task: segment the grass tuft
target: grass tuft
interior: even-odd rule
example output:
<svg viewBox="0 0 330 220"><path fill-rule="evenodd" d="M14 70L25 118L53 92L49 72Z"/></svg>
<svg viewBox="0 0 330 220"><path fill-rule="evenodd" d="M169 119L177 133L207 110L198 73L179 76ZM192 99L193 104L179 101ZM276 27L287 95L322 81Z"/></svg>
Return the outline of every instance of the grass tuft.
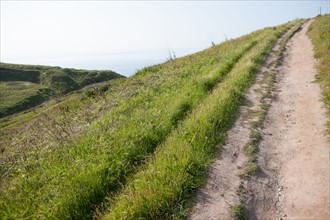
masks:
<svg viewBox="0 0 330 220"><path fill-rule="evenodd" d="M246 220L245 209L244 205L240 203L240 204L235 205L232 209L232 214L234 219L237 220Z"/></svg>

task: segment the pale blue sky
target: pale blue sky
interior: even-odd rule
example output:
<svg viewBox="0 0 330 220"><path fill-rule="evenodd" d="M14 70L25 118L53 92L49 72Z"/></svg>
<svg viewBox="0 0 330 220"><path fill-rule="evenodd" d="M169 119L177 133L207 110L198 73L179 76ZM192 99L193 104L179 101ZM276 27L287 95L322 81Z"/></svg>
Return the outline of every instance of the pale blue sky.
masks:
<svg viewBox="0 0 330 220"><path fill-rule="evenodd" d="M206 1L8 1L1 0L1 62L42 64L81 68L104 69L113 69L129 75L142 66L164 61L168 55L168 50L173 50L179 56L209 47L212 41L216 43L221 42L226 38L234 38L264 27L277 25L298 18L307 18L316 16L319 12L319 8L322 7L322 13L329 13L329 1ZM125 70L119 66L130 67Z"/></svg>

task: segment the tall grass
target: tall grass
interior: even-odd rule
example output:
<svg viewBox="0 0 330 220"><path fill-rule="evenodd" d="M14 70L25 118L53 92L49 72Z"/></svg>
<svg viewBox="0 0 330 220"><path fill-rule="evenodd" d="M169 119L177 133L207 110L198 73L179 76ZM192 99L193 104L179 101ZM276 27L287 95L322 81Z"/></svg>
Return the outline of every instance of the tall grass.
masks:
<svg viewBox="0 0 330 220"><path fill-rule="evenodd" d="M330 15L329 14L325 15L316 17L312 24L311 24L307 33L311 39L314 46L315 56L319 61L317 68L318 69L317 80L320 84L322 89L323 99L325 106L327 110L327 114L328 118L327 125L328 134L330 134Z"/></svg>
<svg viewBox="0 0 330 220"><path fill-rule="evenodd" d="M157 150L146 167L132 177L129 184L125 188L115 199L110 199L109 205L111 209L100 217L104 219L159 219L178 218L186 215L186 208L190 197L193 191L205 181L207 167L221 148L222 143L224 143L227 131L231 126L235 119L237 114L237 109L243 98L246 90L253 81L256 72L275 41L278 38L294 23L291 23L280 27L278 31L270 29L266 29L263 34L258 40L258 44L245 54L237 63L231 71L222 82L215 86L209 96L205 97L202 101L179 125L177 129L171 133Z"/></svg>
<svg viewBox="0 0 330 220"><path fill-rule="evenodd" d="M61 219L90 217L95 206L100 203L109 192L115 191L125 183L128 176L135 171L166 137L195 107L203 98L207 96L214 86L223 79L226 75L243 56L247 52L256 45L255 39L263 38L266 34L262 31L217 46L200 53L150 68L146 68L134 77L120 82L117 90L109 92L105 99L113 103L106 114L98 119L89 126L89 130L84 134L73 138L68 131L77 129L70 124L70 117L74 117L74 110L69 114L62 112L60 116L60 123L53 119L45 116L45 130L40 136L34 131L35 136L31 146L29 137L22 135L20 140L16 140L23 146L23 150L13 151L8 147L3 155L5 163L1 172L2 177L1 184L0 215L4 218L56 218ZM55 137L47 139L47 135Z"/></svg>

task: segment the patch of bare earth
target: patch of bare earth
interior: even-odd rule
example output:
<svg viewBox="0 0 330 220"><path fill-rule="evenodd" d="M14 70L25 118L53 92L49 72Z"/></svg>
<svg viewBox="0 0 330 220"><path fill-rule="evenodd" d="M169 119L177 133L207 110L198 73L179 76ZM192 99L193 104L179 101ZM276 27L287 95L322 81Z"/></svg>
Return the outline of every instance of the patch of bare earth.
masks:
<svg viewBox="0 0 330 220"><path fill-rule="evenodd" d="M318 84L314 82L316 71L315 67L316 63L313 54L313 48L310 40L305 34L312 20L303 25L303 29L288 42L282 66L278 71L278 82L275 87L275 98L269 111L263 130L262 140L259 147L258 163L261 168L261 173L247 184L247 188L251 196L248 201L249 219L330 219L329 190L330 183L329 172L329 144L324 132L326 119L325 110L321 101L321 92Z"/></svg>

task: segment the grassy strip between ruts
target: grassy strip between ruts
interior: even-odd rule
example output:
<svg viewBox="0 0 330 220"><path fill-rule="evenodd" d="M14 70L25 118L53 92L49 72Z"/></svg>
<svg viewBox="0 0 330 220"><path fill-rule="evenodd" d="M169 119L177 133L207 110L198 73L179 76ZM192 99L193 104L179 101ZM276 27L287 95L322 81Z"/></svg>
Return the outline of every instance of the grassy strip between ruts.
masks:
<svg viewBox="0 0 330 220"><path fill-rule="evenodd" d="M185 215L187 203L192 192L204 182L206 175L206 169L219 150L225 139L227 130L230 128L237 115L237 109L247 88L249 87L254 78L256 71L272 46L276 39L280 37L293 23L290 23L285 26L281 26L279 32L271 31L263 38L259 40L258 44L249 51L237 64L229 74L224 81L215 87L210 96L206 97L198 107L192 111L189 115L155 152L155 155L145 169L137 173L125 189L111 203L109 212L100 217L106 219L157 219L178 218Z"/></svg>
<svg viewBox="0 0 330 220"><path fill-rule="evenodd" d="M275 60L266 67L271 70L262 73L260 74L264 74L264 78L260 81L261 87L265 86L265 90L260 91L262 95L260 102L260 110L249 109L249 114L253 115L257 115L257 120L250 121L251 125L251 129L249 141L244 147L244 152L248 159L246 163L244 171L240 175L241 178L246 178L251 175L255 175L258 171L258 165L256 160L257 154L259 150L259 143L262 137L260 132L260 128L262 127L266 117L269 108L272 95L272 91L274 87L274 83L276 82L276 74L273 68L280 64L283 52L285 51L285 47L288 41L300 28L304 20L303 20L285 34L282 39L279 39L279 48L273 52L275 56ZM246 220L246 210L245 206L242 201L232 207L231 212L234 220ZM240 195L242 192L242 185L240 185L238 192Z"/></svg>
<svg viewBox="0 0 330 220"><path fill-rule="evenodd" d="M3 184L0 213L6 218L20 218L24 217L37 218L57 218L61 219L72 218L82 218L88 216L94 208L93 206L103 200L106 194L116 190L124 180L158 145L198 102L231 70L239 59L256 44L254 38L260 37L259 32L242 40L229 42L231 50L223 51L221 61L211 69L201 75L182 78L186 83L176 88L171 84L167 83L168 88L164 88L162 93L156 88L142 96L138 96L129 103L123 103L116 114L110 114L93 125L89 135L82 139L77 146L68 145L58 149L49 155L46 149L44 154L35 155L28 160L23 161L16 176ZM113 125L118 119L122 123L117 128ZM25 153L24 157L28 157L29 153ZM163 114L162 109L168 110ZM43 149L36 149L36 151L43 151ZM151 96L153 101L148 101ZM141 74L140 78L145 77ZM172 103L171 107L166 109Z"/></svg>
<svg viewBox="0 0 330 220"><path fill-rule="evenodd" d="M245 153L248 158L248 162L244 171L241 175L247 177L245 176L256 174L258 170L258 165L256 162L256 157L259 150L258 146L261 139L261 135L260 130L266 118L267 113L270 106L270 99L272 95L272 91L276 80L276 74L274 70L270 70L263 73L265 75L263 81L260 83L265 83L266 85L265 91L261 92L263 93L261 99L260 110L254 111L256 110L249 110L258 115L258 120L251 122L251 126L252 130L250 134L250 141L244 147ZM301 29L301 26L305 20L303 20L295 26L289 31L287 35L283 37L279 43L279 47L277 51L275 51L276 60L272 63L269 64L268 69L275 66L280 64L283 52L285 51L286 45L288 41L295 33Z"/></svg>
<svg viewBox="0 0 330 220"><path fill-rule="evenodd" d="M317 77L317 81L321 84L322 92L323 90L323 99L327 112L328 119L327 124L327 131L330 140L330 14L325 15L316 17L312 24L311 24L307 33L311 39L314 46L315 58L320 61L317 67L318 71Z"/></svg>

